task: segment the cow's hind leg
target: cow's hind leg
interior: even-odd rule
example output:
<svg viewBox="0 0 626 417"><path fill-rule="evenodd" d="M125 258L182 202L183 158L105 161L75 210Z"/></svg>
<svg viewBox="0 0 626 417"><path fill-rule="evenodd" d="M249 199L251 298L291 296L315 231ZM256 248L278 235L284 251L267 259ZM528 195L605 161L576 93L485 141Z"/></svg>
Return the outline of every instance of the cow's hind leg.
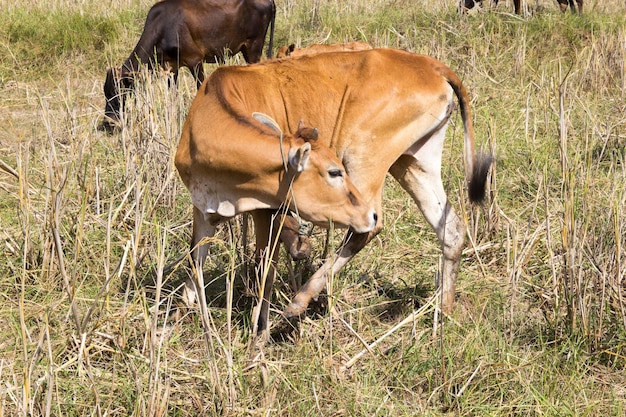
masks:
<svg viewBox="0 0 626 417"><path fill-rule="evenodd" d="M436 165L421 164L413 156L403 155L391 167L390 172L399 183L412 197L422 212L429 224L433 227L442 246L443 258L443 269L440 283L442 291L442 308L445 313L453 312L456 283L461 255L464 245L465 226L461 220L454 211L449 203L441 181L440 170Z"/></svg>
<svg viewBox="0 0 626 417"><path fill-rule="evenodd" d="M566 12L569 6L570 9L572 13L582 13L583 4L583 0L558 0L559 5L562 12Z"/></svg>

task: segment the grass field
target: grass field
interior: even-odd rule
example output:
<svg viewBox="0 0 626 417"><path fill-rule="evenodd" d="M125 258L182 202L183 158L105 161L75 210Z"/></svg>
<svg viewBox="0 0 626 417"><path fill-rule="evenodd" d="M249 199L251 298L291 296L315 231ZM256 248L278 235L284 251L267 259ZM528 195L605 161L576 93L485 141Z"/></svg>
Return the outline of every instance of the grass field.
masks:
<svg viewBox="0 0 626 417"><path fill-rule="evenodd" d="M462 126L456 114L449 128L443 175L451 202L468 223L468 242L460 272L455 313L441 322L431 303L441 253L436 238L411 200L390 178L385 193L385 230L330 283L326 302L333 309L316 308L289 334L265 344L257 366L249 367L252 309L256 301L245 278L253 248L243 240L241 218L220 229L206 269L210 322L205 334L199 313L177 309L180 300L174 292L188 274L184 261L165 274L164 267L189 251L191 208L189 197L172 163L185 113L195 93L195 82L185 73L176 91L169 89L166 76L147 77L129 104L126 129L111 135L97 129L105 109L102 89L106 68L119 65L136 45L150 0L0 0L0 416L267 416L623 416L626 412L626 10L623 0L587 0L583 16L559 13L555 0L526 0L524 17L512 15L512 1L502 1L496 10L478 10L460 17L455 1L389 0L277 0L276 45L365 40L377 47L396 47L437 57L459 73L471 96L478 143L496 154L487 205L471 208L462 188ZM290 264L283 255L272 314L275 324L293 293L288 281L308 278L311 266L304 262ZM314 266L326 250L326 231L313 230ZM333 232L329 247L340 244L340 233ZM363 344L376 342L369 352ZM228 64L242 64L239 56Z"/></svg>

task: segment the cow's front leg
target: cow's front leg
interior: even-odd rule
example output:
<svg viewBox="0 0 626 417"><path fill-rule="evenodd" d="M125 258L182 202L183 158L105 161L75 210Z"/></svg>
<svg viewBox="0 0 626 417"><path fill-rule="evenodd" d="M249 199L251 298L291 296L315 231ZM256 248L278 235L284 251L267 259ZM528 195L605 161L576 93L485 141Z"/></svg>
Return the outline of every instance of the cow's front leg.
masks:
<svg viewBox="0 0 626 417"><path fill-rule="evenodd" d="M266 210L253 211L252 216L255 225L256 241L256 249L255 256L257 264L257 273L258 291L262 298L260 302L256 324L255 336L262 336L269 330L269 313L273 291L273 283L275 278L276 272L275 266L278 259L279 252L277 236L280 234L281 224L273 224L283 217L281 216L273 216L272 211Z"/></svg>
<svg viewBox="0 0 626 417"><path fill-rule="evenodd" d="M209 247L207 243L200 244L204 238L212 237L215 233L216 228L198 209L194 207L193 212L193 222L191 246L192 272L191 276L185 281L182 298L186 305L190 308L194 304L199 292L205 289L199 288L198 281L198 274L202 273L203 264L208 252Z"/></svg>

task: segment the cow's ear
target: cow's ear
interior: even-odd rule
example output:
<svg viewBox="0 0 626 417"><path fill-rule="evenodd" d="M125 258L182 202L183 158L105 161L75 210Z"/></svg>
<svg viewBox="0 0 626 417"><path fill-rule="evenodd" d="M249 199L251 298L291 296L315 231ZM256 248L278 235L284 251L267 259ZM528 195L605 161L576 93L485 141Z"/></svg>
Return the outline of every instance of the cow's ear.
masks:
<svg viewBox="0 0 626 417"><path fill-rule="evenodd" d="M254 119L255 119L260 122L276 131L277 133L282 134L282 132L276 121L274 120L269 116L263 113L258 112L254 112L252 115Z"/></svg>
<svg viewBox="0 0 626 417"><path fill-rule="evenodd" d="M295 44L290 44L287 49L286 56L290 56L291 54L295 49Z"/></svg>
<svg viewBox="0 0 626 417"><path fill-rule="evenodd" d="M311 145L307 142L295 150L291 150L289 154L289 165L293 168L298 172L302 172L305 169L309 159L311 150Z"/></svg>

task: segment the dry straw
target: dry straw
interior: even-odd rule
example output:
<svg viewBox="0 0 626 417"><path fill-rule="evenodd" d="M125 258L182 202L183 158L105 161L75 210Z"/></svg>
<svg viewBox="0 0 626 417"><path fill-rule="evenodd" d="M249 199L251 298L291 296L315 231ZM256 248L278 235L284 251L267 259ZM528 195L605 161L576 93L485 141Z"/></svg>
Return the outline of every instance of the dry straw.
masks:
<svg viewBox="0 0 626 417"><path fill-rule="evenodd" d="M81 1L0 1L0 15L19 10L52 19L57 11L106 17L128 11L140 27L130 28L107 50L77 50L12 70L0 65L0 217L2 242L0 252L0 415L398 415L623 415L625 398L626 328L625 272L626 136L626 33L622 1L585 1L588 16L560 15L553 1L525 1L528 16L511 16L511 2L501 2L495 12L458 17L455 1L278 1L280 42L366 40L377 46L400 46L439 57L458 72L472 95L477 137L497 155L488 205L472 210L461 193L450 200L467 221L469 239L461 267L456 312L438 328L434 279L440 248L412 201L390 180L385 191L385 231L330 283L326 300L331 309L314 312L264 346L257 367L248 367L254 312L262 282L251 292L244 281L252 250L241 236L242 223L226 224L211 241L211 254L204 271L191 271L188 264L191 205L172 163L185 113L195 92L194 81L183 73L175 90L163 74L143 74L124 115L126 128L112 136L96 130L104 105L102 90L105 67L121 62L135 43L148 2L141 0ZM443 175L449 190L457 190L462 179L459 125L449 128ZM207 289L201 311L179 309L177 290L188 274L196 274ZM307 278L317 261L293 263L281 255L276 267L280 277ZM279 279L271 311L273 323L282 323L280 313L294 292ZM338 233L313 230L314 255L319 258L338 243ZM0 46L9 62L23 62L18 37L4 38ZM8 17L0 27L7 31Z"/></svg>

